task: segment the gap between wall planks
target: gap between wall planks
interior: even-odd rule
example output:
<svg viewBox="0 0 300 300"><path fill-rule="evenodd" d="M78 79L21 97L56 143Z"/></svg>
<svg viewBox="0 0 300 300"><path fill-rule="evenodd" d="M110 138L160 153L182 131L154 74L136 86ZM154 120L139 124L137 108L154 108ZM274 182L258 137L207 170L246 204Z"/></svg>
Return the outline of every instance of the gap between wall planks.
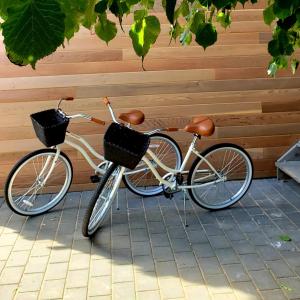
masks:
<svg viewBox="0 0 300 300"><path fill-rule="evenodd" d="M10 64L5 55L3 44L0 48L0 97L0 185L2 187L8 172L16 161L28 152L43 147L36 138L28 114L53 107L57 104L56 99L62 96L76 96L75 101L64 104L64 108L69 114L81 111L92 114L109 122L110 117L101 101L102 96L109 96L117 113L134 108L142 109L146 115L146 122L138 128L145 131L154 127L175 126L183 127L194 115L205 114L213 118L217 127L214 135L201 141L198 148L203 149L219 142L230 142L239 144L246 148L252 156L255 166L255 177L275 176L274 162L286 149L300 138L300 76L299 72L293 77L289 71L280 71L276 79L268 78L266 72L267 65L270 58L267 52L267 43L271 36L271 29L262 22L262 11L266 1L260 1L255 6L248 5L233 12L233 25L227 30L220 29L218 44L204 51L194 43L189 47L183 47L174 43L168 46L169 41L167 20L160 8L156 7L155 13L162 22L162 33L145 61L146 72L142 71L140 60L135 56L128 35L120 32L115 40L108 47L83 28L67 46L39 62L35 72L29 67L21 68ZM94 186L89 183L89 176L93 174L86 163L75 150L64 147L74 165L75 175L72 190L90 189ZM106 128L82 121L74 121L70 128L75 132L81 134L98 149L102 148L101 141ZM178 140L185 151L191 138L189 134L179 132L170 134ZM129 30L132 20L129 16L124 22L125 31Z"/></svg>

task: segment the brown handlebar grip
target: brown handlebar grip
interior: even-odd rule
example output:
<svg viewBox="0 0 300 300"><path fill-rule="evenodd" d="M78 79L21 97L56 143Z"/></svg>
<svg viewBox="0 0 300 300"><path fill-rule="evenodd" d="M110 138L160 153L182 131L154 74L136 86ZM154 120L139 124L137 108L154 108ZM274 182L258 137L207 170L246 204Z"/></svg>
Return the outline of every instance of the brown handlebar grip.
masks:
<svg viewBox="0 0 300 300"><path fill-rule="evenodd" d="M105 125L105 121L103 121L99 119L93 117L92 116L91 121L100 125Z"/></svg>
<svg viewBox="0 0 300 300"><path fill-rule="evenodd" d="M73 101L74 99L74 97L63 97L62 100L69 101Z"/></svg>
<svg viewBox="0 0 300 300"><path fill-rule="evenodd" d="M107 98L109 97L105 97L103 100L103 101L105 105L109 105L110 103L109 99Z"/></svg>

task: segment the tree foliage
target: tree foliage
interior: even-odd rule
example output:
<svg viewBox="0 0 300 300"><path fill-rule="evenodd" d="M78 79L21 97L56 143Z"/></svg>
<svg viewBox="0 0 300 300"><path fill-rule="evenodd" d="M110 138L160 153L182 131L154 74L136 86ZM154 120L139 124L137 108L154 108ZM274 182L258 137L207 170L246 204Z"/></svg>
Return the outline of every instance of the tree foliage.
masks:
<svg viewBox="0 0 300 300"><path fill-rule="evenodd" d="M135 53L144 60L151 47L156 41L160 33L160 23L157 17L151 13L156 0L21 0L0 0L0 16L2 20L1 28L7 55L11 62L18 65L24 65L31 64L34 69L38 60L56 51L59 46L63 45L65 40L70 40L81 26L94 30L98 37L107 43L116 37L118 28L116 23L107 17L111 14L116 16L123 31L122 22L123 17L129 14L134 16L129 33ZM205 49L217 41L218 34L216 28L216 22L226 29L231 23L231 12L240 4L244 5L248 2L254 4L258 0L157 0L161 2L170 25L170 40L179 40L182 45L190 45L193 40ZM300 0L268 0L268 4L263 13L264 22L273 27L273 36L268 45L268 49L271 59L268 70L269 75L274 75L278 69L290 67L294 74L300 63L294 52L300 47Z"/></svg>

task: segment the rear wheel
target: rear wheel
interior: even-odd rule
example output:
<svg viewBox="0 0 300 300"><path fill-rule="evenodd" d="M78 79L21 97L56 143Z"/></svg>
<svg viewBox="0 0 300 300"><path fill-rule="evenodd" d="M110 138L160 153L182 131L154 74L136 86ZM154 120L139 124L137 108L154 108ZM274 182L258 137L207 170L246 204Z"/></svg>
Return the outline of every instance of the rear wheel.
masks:
<svg viewBox="0 0 300 300"><path fill-rule="evenodd" d="M194 202L205 209L216 210L227 208L241 199L247 191L252 181L253 171L253 167L251 159L247 152L242 148L238 146L230 144L220 144L212 147L203 152L202 155L205 159L205 160L198 157L195 160L190 170L187 183L196 187L188 189L190 196ZM221 177L221 180L213 170L211 166L216 170Z"/></svg>
<svg viewBox="0 0 300 300"><path fill-rule="evenodd" d="M159 185L159 183L152 172L143 160L138 165L133 171L127 170L123 178L124 183L129 190L138 195L146 197L154 196L159 194L163 191L163 187ZM149 148L161 161L164 164L168 167L174 169L179 169L181 165L182 161L182 154L180 149L177 143L172 138L167 135L159 133L154 133L156 134L151 135L150 144ZM165 175L166 171L154 164L154 165L161 176Z"/></svg>
<svg viewBox="0 0 300 300"><path fill-rule="evenodd" d="M83 235L87 237L91 237L103 224L110 210L112 203L116 196L122 177L122 167L112 164L102 178L97 188L94 193L90 202L83 220L82 231Z"/></svg>

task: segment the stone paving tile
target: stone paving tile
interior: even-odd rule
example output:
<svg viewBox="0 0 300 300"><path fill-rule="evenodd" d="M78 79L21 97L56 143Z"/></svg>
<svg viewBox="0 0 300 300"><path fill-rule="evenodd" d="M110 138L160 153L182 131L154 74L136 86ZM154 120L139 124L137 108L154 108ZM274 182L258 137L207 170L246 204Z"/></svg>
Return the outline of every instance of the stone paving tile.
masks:
<svg viewBox="0 0 300 300"><path fill-rule="evenodd" d="M112 273L112 267L111 260L109 259L94 259L91 261L90 268L90 276L98 276L111 275Z"/></svg>
<svg viewBox="0 0 300 300"><path fill-rule="evenodd" d="M233 293L230 293L226 294L214 294L213 296L213 300L235 300L237 299L235 295Z"/></svg>
<svg viewBox="0 0 300 300"><path fill-rule="evenodd" d="M73 288L86 287L88 284L88 269L84 270L70 270L67 275L66 284L66 288Z"/></svg>
<svg viewBox="0 0 300 300"><path fill-rule="evenodd" d="M171 247L165 246L167 247L154 247L152 248L153 252L153 256L155 261L165 261L174 260L174 256Z"/></svg>
<svg viewBox="0 0 300 300"><path fill-rule="evenodd" d="M184 298L184 291L180 281L178 278L159 278L159 283L160 289L162 296L164 299L177 298Z"/></svg>
<svg viewBox="0 0 300 300"><path fill-rule="evenodd" d="M262 299L260 295L258 293L255 287L251 281L247 281L249 282L239 282L233 283L233 288L238 300L257 300Z"/></svg>
<svg viewBox="0 0 300 300"><path fill-rule="evenodd" d="M196 266L197 264L196 258L192 252L178 252L180 253L175 253L175 259L177 264L179 268L190 267Z"/></svg>
<svg viewBox="0 0 300 300"><path fill-rule="evenodd" d="M279 282L279 284L281 288L289 300L290 299L299 299L300 297L300 281L299 277L289 277L287 278L282 278Z"/></svg>
<svg viewBox="0 0 300 300"><path fill-rule="evenodd" d="M47 281L44 281L44 283L41 290L40 295L39 294L40 299L60 299L63 297L65 280L51 280Z"/></svg>
<svg viewBox="0 0 300 300"><path fill-rule="evenodd" d="M193 285L197 285L204 284L204 282L202 274L199 268L197 267L188 267L186 268L181 268L177 271L179 271L179 275L181 279L182 285L185 287Z"/></svg>
<svg viewBox="0 0 300 300"><path fill-rule="evenodd" d="M148 255L144 256L138 256L134 257L134 264L133 266L136 272L140 272L144 271L145 272L153 271L155 270L154 261L153 257L151 255Z"/></svg>
<svg viewBox="0 0 300 300"><path fill-rule="evenodd" d="M112 285L111 276L100 276L96 277L92 277L89 279L88 294L90 296L98 296L111 295L112 291Z"/></svg>
<svg viewBox="0 0 300 300"><path fill-rule="evenodd" d="M87 298L87 289L85 288L73 288L71 289L67 289L65 290L63 298L66 299L72 300L73 299L83 300Z"/></svg>
<svg viewBox="0 0 300 300"><path fill-rule="evenodd" d="M208 287L208 288L212 294L226 294L231 293L233 292L229 283L225 275L223 274L218 274L216 275L210 275L206 276L206 280Z"/></svg>
<svg viewBox="0 0 300 300"><path fill-rule="evenodd" d="M275 289L273 290L269 290L261 291L262 297L265 300L285 300L286 298L283 293L280 289Z"/></svg>
<svg viewBox="0 0 300 300"><path fill-rule="evenodd" d="M242 254L244 255L240 255L241 262L242 262L246 269L250 271L266 269L263 261L259 256L258 254Z"/></svg>
<svg viewBox="0 0 300 300"><path fill-rule="evenodd" d="M204 285L196 285L194 286L189 286L185 287L185 291L186 297L188 300L197 300L199 299L199 295L201 295L201 300L210 300L211 298L207 289Z"/></svg>
<svg viewBox="0 0 300 300"><path fill-rule="evenodd" d="M24 292L30 292L39 291L41 287L44 275L43 273L34 273L30 274L24 274L20 282L19 287L19 292L23 293Z"/></svg>
<svg viewBox="0 0 300 300"><path fill-rule="evenodd" d="M300 186L290 182L284 183L273 180L255 180L249 192L240 203L231 209L215 212L207 212L188 200L187 208L188 228L183 226L183 208L182 195L175 195L174 201L166 200L162 196L144 199L135 196L125 190L119 191L120 211L113 204L112 217L107 220L103 229L96 234L92 243L81 235L81 225L87 202L89 192L77 193L70 193L62 204L48 214L35 218L25 218L12 214L3 203L0 212L0 299L123 299L200 299L220 300L241 299L300 299L300 210ZM281 234L287 234L292 237L292 242L278 244Z"/></svg>
<svg viewBox="0 0 300 300"><path fill-rule="evenodd" d="M112 282L115 283L121 282L134 281L134 278L133 267L130 263L130 265L121 264L123 265L117 265L117 264L112 266Z"/></svg>
<svg viewBox="0 0 300 300"><path fill-rule="evenodd" d="M36 292L26 292L22 293L18 292L15 297L16 300L37 300L38 298L38 294L40 293Z"/></svg>
<svg viewBox="0 0 300 300"><path fill-rule="evenodd" d="M135 289L134 282L124 282L122 283L116 283L112 285L112 299L117 300L131 300L135 298Z"/></svg>
<svg viewBox="0 0 300 300"><path fill-rule="evenodd" d="M278 285L269 271L265 270L261 270L257 271L250 271L249 273L253 281L259 290L269 290L278 288Z"/></svg>
<svg viewBox="0 0 300 300"><path fill-rule="evenodd" d="M4 268L1 273L0 280L0 285L18 284L19 283L24 271L24 267L11 267L9 268Z"/></svg>
<svg viewBox="0 0 300 300"><path fill-rule="evenodd" d="M144 291L149 291L158 290L158 284L156 274L155 272L137 272L135 275L135 289L137 292Z"/></svg>
<svg viewBox="0 0 300 300"><path fill-rule="evenodd" d="M216 249L215 253L219 260L222 265L230 264L239 263L240 261L238 257L233 249L234 248L224 248L222 249Z"/></svg>
<svg viewBox="0 0 300 300"><path fill-rule="evenodd" d="M156 272L158 277L164 277L162 278L169 277L178 277L178 271L177 266L175 261L159 261L155 263Z"/></svg>
<svg viewBox="0 0 300 300"><path fill-rule="evenodd" d="M278 278L283 277L290 277L295 276L294 272L291 269L282 259L279 260L269 261L266 263L267 265L274 275L274 276Z"/></svg>
<svg viewBox="0 0 300 300"><path fill-rule="evenodd" d="M137 300L159 300L161 299L160 294L158 290L154 291L145 291L137 292Z"/></svg>
<svg viewBox="0 0 300 300"><path fill-rule="evenodd" d="M202 258L198 260L199 262L200 267L203 271L205 277L206 276L211 275L218 274L222 273L221 265L220 264L217 258L218 257L211 257L209 258Z"/></svg>
<svg viewBox="0 0 300 300"><path fill-rule="evenodd" d="M10 284L6 284L4 285L0 285L0 299L2 299L9 300L14 298L16 294L18 289L18 285Z"/></svg>
<svg viewBox="0 0 300 300"><path fill-rule="evenodd" d="M228 278L230 282L234 282L249 281L250 279L244 268L241 264L227 264L229 265L224 265L223 267Z"/></svg>

